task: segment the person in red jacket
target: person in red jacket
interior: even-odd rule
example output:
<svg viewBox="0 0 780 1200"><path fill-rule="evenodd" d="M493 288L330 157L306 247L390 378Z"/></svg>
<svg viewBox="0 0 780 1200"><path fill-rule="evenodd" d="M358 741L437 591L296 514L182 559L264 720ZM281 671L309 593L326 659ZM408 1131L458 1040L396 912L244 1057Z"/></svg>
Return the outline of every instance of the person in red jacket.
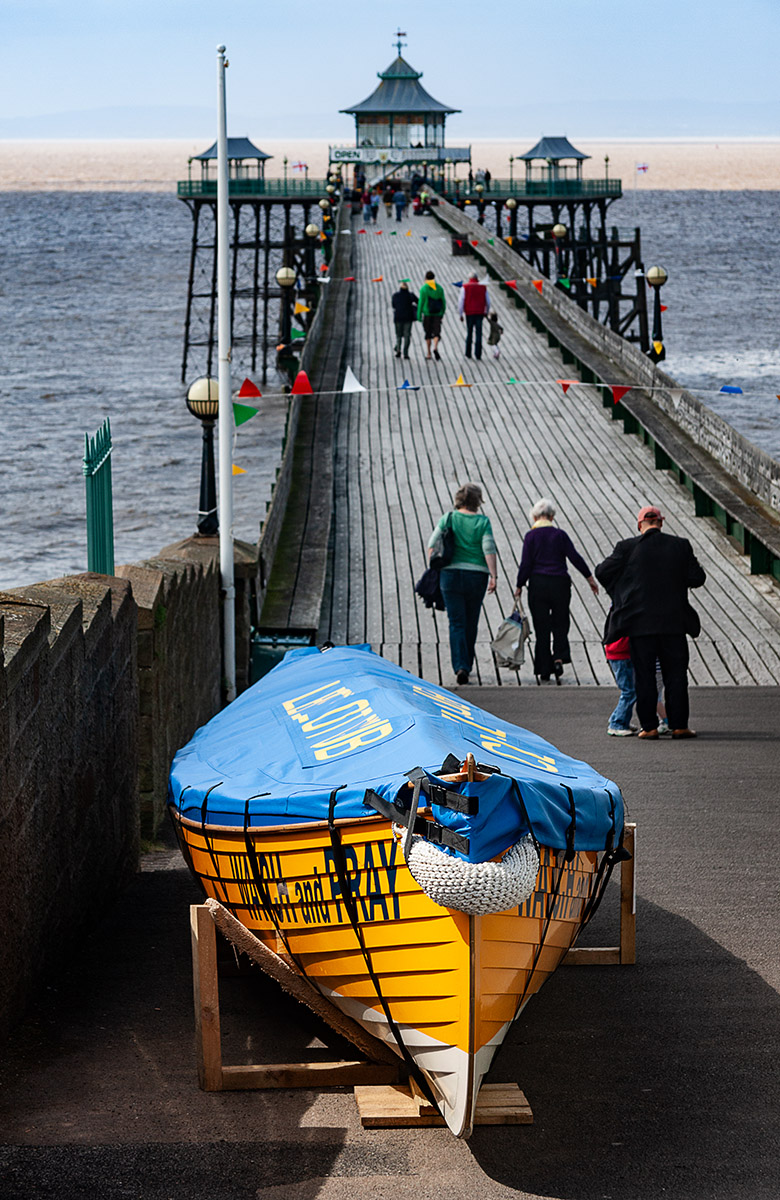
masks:
<svg viewBox="0 0 780 1200"><path fill-rule="evenodd" d="M474 353L477 360L481 359L482 353L482 327L483 321L490 311L490 299L486 285L480 284L475 273L462 287L459 305L459 311L461 322L465 320L467 329L465 355L468 359L472 357L472 342L474 345Z"/></svg>

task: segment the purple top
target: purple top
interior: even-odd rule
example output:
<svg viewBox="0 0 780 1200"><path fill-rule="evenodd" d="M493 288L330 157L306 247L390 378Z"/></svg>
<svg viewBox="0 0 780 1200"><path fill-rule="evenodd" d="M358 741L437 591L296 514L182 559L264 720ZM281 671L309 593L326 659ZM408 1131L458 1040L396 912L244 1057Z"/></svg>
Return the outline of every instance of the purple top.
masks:
<svg viewBox="0 0 780 1200"><path fill-rule="evenodd" d="M517 577L517 588L524 586L532 574L567 576L566 558L587 578L592 574L588 565L575 548L568 534L555 526L541 525L530 529L524 538L522 556Z"/></svg>

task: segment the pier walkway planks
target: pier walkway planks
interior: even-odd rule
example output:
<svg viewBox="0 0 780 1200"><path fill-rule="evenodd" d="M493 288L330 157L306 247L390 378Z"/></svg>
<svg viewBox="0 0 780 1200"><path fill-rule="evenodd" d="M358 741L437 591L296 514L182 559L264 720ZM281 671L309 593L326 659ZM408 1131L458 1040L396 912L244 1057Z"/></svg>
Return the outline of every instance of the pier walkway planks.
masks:
<svg viewBox="0 0 780 1200"><path fill-rule="evenodd" d="M425 609L412 590L426 563L428 535L459 485L470 480L481 485L498 546L498 589L483 605L473 681L485 685L535 684L529 655L519 673L496 669L489 643L513 606L512 593L530 506L542 496L552 497L565 528L591 567L606 556L618 540L635 534L635 514L643 504L658 503L667 516L666 531L688 537L709 578L693 598L702 618L702 634L691 646L691 682L695 685L780 684L780 592L768 577L749 575L749 563L711 519L695 518L693 497L667 472L655 469L651 451L611 419L596 388L574 384L565 395L557 379L571 377L571 370L494 282L488 287L504 331L497 362L486 344L481 362L464 358L465 328L458 319L459 282L479 269L473 257L453 257L451 237L433 217L388 219L382 208L376 226L352 219L353 275L346 360L367 391L336 397L332 549L318 639L350 644L368 642L380 653L430 681L452 687L446 614ZM395 359L391 297L403 277L417 293L429 268L434 270L447 298L439 362L426 360L421 324L413 330L410 361ZM608 599L593 596L582 577L573 570L571 662L564 685L614 684L600 645ZM420 389L398 391L405 378ZM452 387L461 372L469 387ZM477 225L473 237L488 238Z"/></svg>

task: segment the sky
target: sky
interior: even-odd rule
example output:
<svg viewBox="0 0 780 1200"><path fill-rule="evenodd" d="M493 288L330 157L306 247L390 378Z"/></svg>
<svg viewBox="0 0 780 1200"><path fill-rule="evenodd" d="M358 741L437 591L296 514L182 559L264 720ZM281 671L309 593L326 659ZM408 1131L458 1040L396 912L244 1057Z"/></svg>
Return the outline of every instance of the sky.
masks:
<svg viewBox="0 0 780 1200"><path fill-rule="evenodd" d="M1 0L4 54L0 79L0 137L91 136L195 136L210 128L216 93L216 45L227 45L229 133L256 137L307 136L350 142L354 124L337 110L366 98L378 83L376 75L394 59L394 30L405 31L403 55L423 75L422 84L435 98L464 111L449 120L450 139L567 133L571 136L780 136L780 75L775 64L780 37L780 0L583 0L518 0L481 7L475 0L405 0L395 5L313 5L255 0Z"/></svg>

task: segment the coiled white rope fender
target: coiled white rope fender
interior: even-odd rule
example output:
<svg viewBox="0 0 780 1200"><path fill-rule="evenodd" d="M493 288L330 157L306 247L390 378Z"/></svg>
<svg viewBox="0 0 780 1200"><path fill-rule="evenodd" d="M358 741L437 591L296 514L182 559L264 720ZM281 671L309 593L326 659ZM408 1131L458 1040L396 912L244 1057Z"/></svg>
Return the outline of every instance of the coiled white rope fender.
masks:
<svg viewBox="0 0 780 1200"><path fill-rule="evenodd" d="M445 853L421 837L414 835L411 840L411 847L405 851L407 864L414 879L426 894L438 904L472 915L482 915L505 911L522 903L533 893L539 868L539 856L532 838L528 835L508 849L499 862L470 863ZM397 837L402 838L406 831L403 827L393 826Z"/></svg>

